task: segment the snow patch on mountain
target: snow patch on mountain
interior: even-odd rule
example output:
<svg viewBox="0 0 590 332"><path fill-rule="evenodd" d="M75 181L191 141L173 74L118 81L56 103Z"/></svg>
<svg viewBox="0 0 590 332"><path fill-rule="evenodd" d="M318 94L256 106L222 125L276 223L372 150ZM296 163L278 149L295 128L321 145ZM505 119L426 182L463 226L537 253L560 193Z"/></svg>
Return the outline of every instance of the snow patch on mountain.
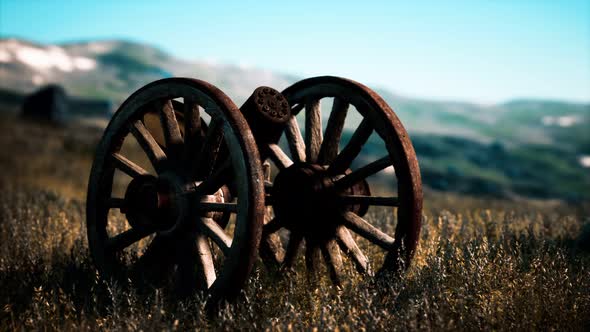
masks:
<svg viewBox="0 0 590 332"><path fill-rule="evenodd" d="M67 53L63 48L56 46L39 47L31 45L27 45L13 40L9 40L0 44L0 62L10 62L14 59L36 70L45 71L55 69L65 72L72 72L77 70L82 71L88 71L96 68L96 61L90 58L78 56L73 56Z"/></svg>
<svg viewBox="0 0 590 332"><path fill-rule="evenodd" d="M542 123L546 126L553 126L555 125L561 127L570 127L577 124L582 122L582 120L579 116L573 115L567 115L563 116L543 116L542 119Z"/></svg>

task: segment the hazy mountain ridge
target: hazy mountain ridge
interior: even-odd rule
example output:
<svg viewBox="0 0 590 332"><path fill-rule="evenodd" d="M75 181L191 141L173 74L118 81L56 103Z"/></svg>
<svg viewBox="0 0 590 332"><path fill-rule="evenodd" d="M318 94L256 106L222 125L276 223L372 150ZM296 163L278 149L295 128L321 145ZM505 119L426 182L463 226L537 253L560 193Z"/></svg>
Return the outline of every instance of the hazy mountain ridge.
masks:
<svg viewBox="0 0 590 332"><path fill-rule="evenodd" d="M154 47L131 42L112 40L71 43L56 45L41 45L16 39L0 39L0 88L22 92L30 92L41 85L53 82L62 84L71 95L75 96L111 99L117 105L140 87L156 79L173 76L178 76L198 78L212 83L227 93L238 102L245 100L256 86L264 84L282 89L296 80L286 75L277 75L269 71L252 68L177 59Z"/></svg>
<svg viewBox="0 0 590 332"><path fill-rule="evenodd" d="M294 76L274 73L266 70L198 61L188 61L176 58L153 46L125 41L112 40L79 42L56 45L41 45L16 39L0 39L0 88L30 93L39 86L51 82L56 82L64 85L69 94L76 96L105 98L117 105L138 88L157 79L173 76L195 77L210 82L225 92L239 105L260 85L267 85L281 90L300 79ZM377 92L391 105L411 133L457 136L488 143L499 140L507 144L529 143L540 144L552 144L552 136L546 132L559 132L561 127L569 129L590 124L590 104L579 104L566 102L523 99L487 106L464 102L445 102L403 97L385 89L376 88Z"/></svg>
<svg viewBox="0 0 590 332"><path fill-rule="evenodd" d="M390 104L411 135L419 158L425 184L437 189L501 196L516 194L543 198L558 197L573 199L589 198L590 176L586 163L590 163L590 104L524 99L520 99L486 106L465 102L445 102L403 97L385 89L375 88L377 92ZM262 69L178 59L152 46L132 42L112 40L79 42L56 45L42 45L16 39L0 39L0 89L28 93L47 83L55 82L63 85L71 96L108 99L117 105L143 85L163 77L178 76L199 78L215 85L228 94L239 106L259 85L268 85L280 90L301 79L294 76L276 73ZM379 146L369 144L369 159L382 153ZM348 135L356 126L356 122L347 122Z"/></svg>

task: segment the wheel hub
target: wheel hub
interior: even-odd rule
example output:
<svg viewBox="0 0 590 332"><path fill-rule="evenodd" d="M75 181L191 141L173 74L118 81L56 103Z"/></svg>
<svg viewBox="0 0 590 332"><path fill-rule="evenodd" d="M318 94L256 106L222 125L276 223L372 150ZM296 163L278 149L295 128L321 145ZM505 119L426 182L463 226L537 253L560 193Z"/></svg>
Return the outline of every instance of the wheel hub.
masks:
<svg viewBox="0 0 590 332"><path fill-rule="evenodd" d="M133 179L127 188L125 196L125 212L129 223L133 228L162 230L170 228L172 224L171 220L175 220L174 216L176 211L171 207L171 191L168 185L157 178L149 175L138 177Z"/></svg>
<svg viewBox="0 0 590 332"><path fill-rule="evenodd" d="M124 212L131 227L139 229L154 229L167 235L178 229L186 230L187 222L191 207L198 209L199 202L215 202L220 203L231 201L231 194L225 185L212 195L205 195L191 200L183 188L181 179L176 176L168 174L163 174L159 177L148 175L134 178L127 188L125 196L125 207ZM201 212L200 216L226 222L228 216L222 212Z"/></svg>
<svg viewBox="0 0 590 332"><path fill-rule="evenodd" d="M296 163L283 170L276 177L273 185L272 194L275 214L284 224L287 229L303 234L306 238L314 240L327 240L333 237L340 222L339 214L344 211L353 211L358 212L367 208L356 205L343 205L339 198L344 194L368 194L368 187L364 181L342 192L337 192L334 187L334 182L343 175L330 175L326 168L317 164L303 163Z"/></svg>

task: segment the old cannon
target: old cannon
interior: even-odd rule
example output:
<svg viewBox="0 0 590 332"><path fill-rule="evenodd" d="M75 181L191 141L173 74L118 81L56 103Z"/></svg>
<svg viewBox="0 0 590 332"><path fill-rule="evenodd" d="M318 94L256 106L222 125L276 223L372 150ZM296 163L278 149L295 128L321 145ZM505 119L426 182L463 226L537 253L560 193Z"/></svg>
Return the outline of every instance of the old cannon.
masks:
<svg viewBox="0 0 590 332"><path fill-rule="evenodd" d="M90 251L101 276L111 278L123 275L132 275L156 284L164 282L172 283L184 292L200 289L207 290L212 301L234 297L241 289L257 259L258 252L265 263L289 269L302 253L309 272L317 272L322 257L332 280L337 284L343 281L343 252L360 273L371 274L369 260L356 241L364 241L384 252L384 259L377 271L396 271L408 266L417 244L421 225L422 191L418 163L409 136L392 110L373 90L352 80L327 76L303 80L280 92L268 87L258 87L240 109L219 89L203 81L185 78L163 79L147 85L130 96L113 116L97 148L88 186L87 205L87 226ZM395 227L383 231L363 218L371 206L386 206L397 221ZM397 188L397 197L374 196L368 178L380 172ZM359 160L359 152L369 140L381 144L382 158L374 160ZM125 153L125 146L131 139L145 152L147 162L141 164ZM125 251L143 241L145 245L133 259L125 258ZM114 227L113 210L123 216L126 225ZM332 104L329 113L322 116L321 100ZM127 181L118 181L119 174L125 174ZM119 194L115 193L117 185L123 188Z"/></svg>

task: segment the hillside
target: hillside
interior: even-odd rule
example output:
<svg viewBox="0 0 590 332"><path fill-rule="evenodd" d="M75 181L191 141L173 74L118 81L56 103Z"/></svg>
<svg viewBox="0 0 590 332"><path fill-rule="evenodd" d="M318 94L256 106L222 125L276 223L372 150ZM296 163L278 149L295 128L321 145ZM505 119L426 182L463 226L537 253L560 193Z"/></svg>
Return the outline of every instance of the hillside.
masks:
<svg viewBox="0 0 590 332"><path fill-rule="evenodd" d="M557 101L519 100L485 106L471 103L433 101L404 97L387 90L376 87L381 96L393 107L412 137L419 159L425 184L433 189L497 197L524 196L538 198L560 198L568 200L582 200L590 198L590 130L590 105ZM71 96L106 99L117 105L137 89L147 83L163 77L184 76L199 78L211 82L229 95L239 106L257 86L267 85L281 90L300 78L259 69L178 59L151 46L123 41L91 41L58 45L42 45L15 39L0 39L0 89L28 93L45 84L55 82L62 84ZM368 148L366 158L381 154L379 145ZM356 127L357 122L347 122L348 133Z"/></svg>
<svg viewBox="0 0 590 332"><path fill-rule="evenodd" d="M94 41L57 45L41 45L16 39L0 39L0 88L28 92L41 85L51 82L57 82L63 84L69 93L74 96L110 99L117 104L123 101L129 94L147 83L164 77L177 76L196 77L213 83L237 100L247 98L252 90L261 83L282 88L295 80L286 76L278 75L262 70L242 68L235 66L213 64L204 62L191 62L177 59L151 46L123 41Z"/></svg>

